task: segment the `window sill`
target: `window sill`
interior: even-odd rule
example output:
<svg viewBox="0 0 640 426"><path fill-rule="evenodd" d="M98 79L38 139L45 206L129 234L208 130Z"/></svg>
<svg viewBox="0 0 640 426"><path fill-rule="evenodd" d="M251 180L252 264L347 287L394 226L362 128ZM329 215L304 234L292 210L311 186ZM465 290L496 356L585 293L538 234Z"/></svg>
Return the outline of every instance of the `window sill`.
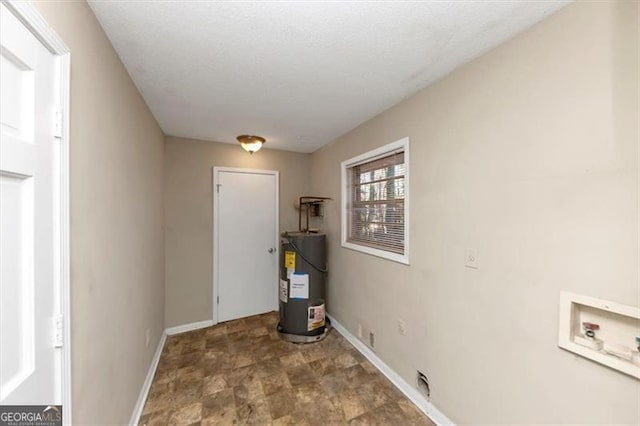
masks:
<svg viewBox="0 0 640 426"><path fill-rule="evenodd" d="M403 254L405 255L390 252L374 248L356 244L348 242L342 242L342 247L356 251L371 255L382 258L399 263L409 265L409 258L408 254Z"/></svg>

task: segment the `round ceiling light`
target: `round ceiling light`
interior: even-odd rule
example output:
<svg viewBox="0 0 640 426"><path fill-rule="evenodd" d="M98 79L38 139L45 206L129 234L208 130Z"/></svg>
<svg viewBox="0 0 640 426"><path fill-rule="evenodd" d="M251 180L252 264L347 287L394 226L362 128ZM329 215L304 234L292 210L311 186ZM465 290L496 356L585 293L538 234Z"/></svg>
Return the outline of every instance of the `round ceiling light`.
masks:
<svg viewBox="0 0 640 426"><path fill-rule="evenodd" d="M242 147L244 149L251 154L260 150L262 146L266 141L265 139L259 136L249 135L242 135L237 137L238 141Z"/></svg>

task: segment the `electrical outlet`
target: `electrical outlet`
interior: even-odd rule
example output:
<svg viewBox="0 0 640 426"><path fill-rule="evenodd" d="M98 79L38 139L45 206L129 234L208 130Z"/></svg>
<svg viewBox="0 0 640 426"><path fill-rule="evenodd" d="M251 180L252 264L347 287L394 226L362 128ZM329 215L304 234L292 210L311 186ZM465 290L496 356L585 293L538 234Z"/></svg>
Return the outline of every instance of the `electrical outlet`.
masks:
<svg viewBox="0 0 640 426"><path fill-rule="evenodd" d="M375 336L373 332L369 332L369 346L373 348L375 348Z"/></svg>
<svg viewBox="0 0 640 426"><path fill-rule="evenodd" d="M148 328L145 333L145 341L146 347L149 347L150 343L150 329Z"/></svg>
<svg viewBox="0 0 640 426"><path fill-rule="evenodd" d="M403 319L399 318L398 321L398 333L401 335L406 335L407 327L406 323Z"/></svg>
<svg viewBox="0 0 640 426"><path fill-rule="evenodd" d="M468 248L465 251L465 266L469 268L478 269L479 267L478 254L476 249Z"/></svg>

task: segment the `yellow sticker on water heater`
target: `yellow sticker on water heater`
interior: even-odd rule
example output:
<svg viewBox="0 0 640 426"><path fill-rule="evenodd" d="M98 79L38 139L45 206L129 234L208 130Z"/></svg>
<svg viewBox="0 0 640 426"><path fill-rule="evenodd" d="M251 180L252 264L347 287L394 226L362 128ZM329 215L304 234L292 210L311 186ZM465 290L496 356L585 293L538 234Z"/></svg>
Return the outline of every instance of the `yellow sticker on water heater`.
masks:
<svg viewBox="0 0 640 426"><path fill-rule="evenodd" d="M295 269L295 265L296 261L295 256L296 258L295 252L291 251L285 251L285 268L288 269Z"/></svg>

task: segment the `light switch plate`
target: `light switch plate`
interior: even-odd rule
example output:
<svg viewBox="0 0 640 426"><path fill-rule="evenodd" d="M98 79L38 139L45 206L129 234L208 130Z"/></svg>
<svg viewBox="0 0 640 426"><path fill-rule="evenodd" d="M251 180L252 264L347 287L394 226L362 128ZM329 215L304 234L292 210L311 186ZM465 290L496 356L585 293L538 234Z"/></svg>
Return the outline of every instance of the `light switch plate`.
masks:
<svg viewBox="0 0 640 426"><path fill-rule="evenodd" d="M399 318L398 321L398 333L401 335L406 335L406 331L407 327L406 323L403 319Z"/></svg>
<svg viewBox="0 0 640 426"><path fill-rule="evenodd" d="M477 269L478 269L479 266L477 250L475 249L467 248L464 253L465 257L465 266L470 268Z"/></svg>

